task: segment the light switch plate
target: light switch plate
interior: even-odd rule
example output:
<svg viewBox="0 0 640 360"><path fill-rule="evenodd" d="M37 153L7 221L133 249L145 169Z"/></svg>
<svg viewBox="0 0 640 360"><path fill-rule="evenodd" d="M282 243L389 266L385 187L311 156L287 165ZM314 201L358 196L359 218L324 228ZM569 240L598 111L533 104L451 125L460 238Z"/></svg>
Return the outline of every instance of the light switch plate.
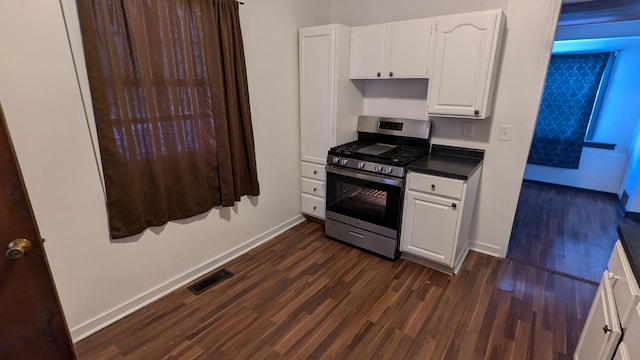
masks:
<svg viewBox="0 0 640 360"><path fill-rule="evenodd" d="M474 130L475 124L472 122L464 122L463 127L462 136L469 137L473 137L474 135Z"/></svg>
<svg viewBox="0 0 640 360"><path fill-rule="evenodd" d="M502 141L510 141L511 139L512 125L506 125L502 124L500 128L499 140Z"/></svg>

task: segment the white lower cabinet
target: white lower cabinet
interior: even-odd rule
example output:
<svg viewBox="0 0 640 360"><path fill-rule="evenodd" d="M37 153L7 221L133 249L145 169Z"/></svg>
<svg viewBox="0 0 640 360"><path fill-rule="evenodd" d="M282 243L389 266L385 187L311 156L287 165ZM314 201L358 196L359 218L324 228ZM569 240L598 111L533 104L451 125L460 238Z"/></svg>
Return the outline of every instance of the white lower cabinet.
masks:
<svg viewBox="0 0 640 360"><path fill-rule="evenodd" d="M403 235L402 250L409 253L449 266L453 266L453 257L458 216L459 201L429 195L414 191L408 191L406 197Z"/></svg>
<svg viewBox="0 0 640 360"><path fill-rule="evenodd" d="M640 298L640 289L631 269L623 248L619 240L615 246L608 264L608 269L604 272L574 354L574 360L602 360L619 359L623 360L640 359L640 309L638 305Z"/></svg>
<svg viewBox="0 0 640 360"><path fill-rule="evenodd" d="M480 170L477 170L467 181L411 172L407 175L408 186L405 194L400 246L404 257L448 273L456 273L461 265L468 251L469 234L479 180Z"/></svg>
<svg viewBox="0 0 640 360"><path fill-rule="evenodd" d="M301 213L309 215L322 219L326 218L325 217L325 198L307 194L303 193L301 196Z"/></svg>
<svg viewBox="0 0 640 360"><path fill-rule="evenodd" d="M624 339L621 343L619 347L618 351L621 355L620 359L631 360L640 359L640 308L636 308L634 313L630 320L629 325L624 331Z"/></svg>
<svg viewBox="0 0 640 360"><path fill-rule="evenodd" d="M595 360L604 359L612 359L613 355L622 333L617 310L614 299L608 271L605 271L603 275L594 300L589 313L574 356L575 359L591 359Z"/></svg>
<svg viewBox="0 0 640 360"><path fill-rule="evenodd" d="M301 167L301 213L321 219L325 219L325 212L326 202L325 198L326 188L326 172L324 166L317 164L302 162Z"/></svg>

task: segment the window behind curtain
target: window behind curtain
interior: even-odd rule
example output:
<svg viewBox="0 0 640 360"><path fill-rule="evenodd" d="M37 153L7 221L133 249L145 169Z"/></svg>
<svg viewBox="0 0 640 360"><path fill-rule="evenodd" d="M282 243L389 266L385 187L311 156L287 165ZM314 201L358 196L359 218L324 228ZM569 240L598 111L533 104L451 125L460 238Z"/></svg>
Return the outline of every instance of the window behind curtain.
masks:
<svg viewBox="0 0 640 360"><path fill-rule="evenodd" d="M594 104L600 86L604 70L612 53L603 53L579 54L555 54L551 56L540 106L533 140L527 163L556 167L578 169L586 131L594 109Z"/></svg>
<svg viewBox="0 0 640 360"><path fill-rule="evenodd" d="M105 181L111 238L119 238L139 233L149 226L161 225L170 220L184 218L204 212L217 205L230 206L242 196L259 194L245 65L237 3L232 0L81 0L78 6Z"/></svg>

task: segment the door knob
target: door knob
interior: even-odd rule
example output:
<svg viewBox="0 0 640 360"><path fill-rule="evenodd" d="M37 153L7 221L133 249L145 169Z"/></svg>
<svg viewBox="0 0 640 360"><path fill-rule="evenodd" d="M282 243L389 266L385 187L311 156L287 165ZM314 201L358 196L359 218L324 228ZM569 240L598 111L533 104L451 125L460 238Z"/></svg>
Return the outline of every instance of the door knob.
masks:
<svg viewBox="0 0 640 360"><path fill-rule="evenodd" d="M13 260L21 258L22 256L32 248L31 242L26 239L17 239L9 243L7 252L6 253L8 258Z"/></svg>

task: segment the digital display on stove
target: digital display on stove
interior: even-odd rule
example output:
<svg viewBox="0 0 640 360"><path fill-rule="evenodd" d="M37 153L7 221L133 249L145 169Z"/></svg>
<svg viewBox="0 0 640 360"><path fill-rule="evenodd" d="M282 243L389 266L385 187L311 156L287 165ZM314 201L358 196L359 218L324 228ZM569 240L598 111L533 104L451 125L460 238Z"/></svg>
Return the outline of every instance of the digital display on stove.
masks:
<svg viewBox="0 0 640 360"><path fill-rule="evenodd" d="M388 130L402 131L403 127L403 123L399 122L380 121L379 124L379 129Z"/></svg>

